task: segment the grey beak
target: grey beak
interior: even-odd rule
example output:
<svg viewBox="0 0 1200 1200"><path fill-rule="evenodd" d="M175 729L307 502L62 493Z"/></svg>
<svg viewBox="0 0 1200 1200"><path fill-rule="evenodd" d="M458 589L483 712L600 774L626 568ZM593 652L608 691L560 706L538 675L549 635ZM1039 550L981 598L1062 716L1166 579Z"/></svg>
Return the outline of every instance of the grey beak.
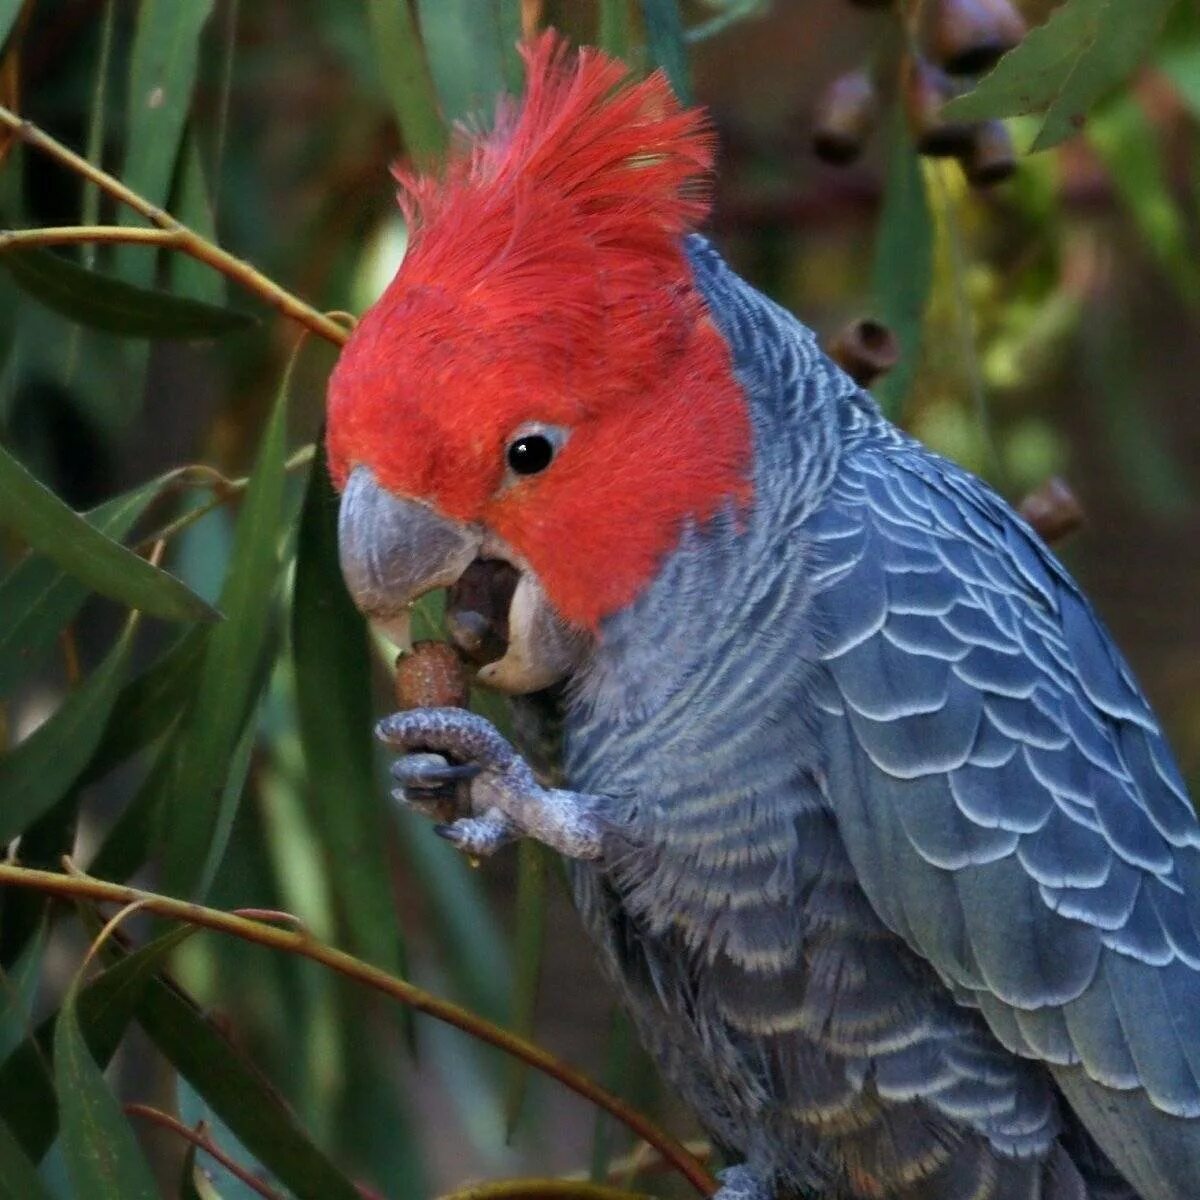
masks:
<svg viewBox="0 0 1200 1200"><path fill-rule="evenodd" d="M482 533L445 517L419 501L395 497L379 486L370 470L361 466L353 469L342 495L339 516L339 556L345 582L358 607L369 617L390 628L396 640L403 645L409 607L423 594L455 582L479 552Z"/></svg>

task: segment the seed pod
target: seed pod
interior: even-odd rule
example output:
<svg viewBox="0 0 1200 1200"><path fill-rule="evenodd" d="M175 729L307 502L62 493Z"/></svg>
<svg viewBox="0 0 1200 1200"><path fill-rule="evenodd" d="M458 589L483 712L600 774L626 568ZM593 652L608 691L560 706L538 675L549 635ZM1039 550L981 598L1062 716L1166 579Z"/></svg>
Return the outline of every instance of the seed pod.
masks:
<svg viewBox="0 0 1200 1200"><path fill-rule="evenodd" d="M840 76L831 83L820 98L814 115L813 148L818 157L831 164L842 165L853 161L860 156L876 124L878 113L878 100L873 80L867 70L856 70Z"/></svg>
<svg viewBox="0 0 1200 1200"><path fill-rule="evenodd" d="M1012 139L1005 124L1000 121L987 121L975 127L967 152L959 159L969 182L975 187L988 187L1008 179L1014 174L1017 168L1017 158Z"/></svg>
<svg viewBox="0 0 1200 1200"><path fill-rule="evenodd" d="M1061 477L1053 476L1019 502L1018 512L1048 544L1057 543L1083 524L1085 517L1082 506L1068 484Z"/></svg>
<svg viewBox="0 0 1200 1200"><path fill-rule="evenodd" d="M922 16L923 39L926 53L952 75L977 75L989 70L999 58L1022 40L1027 30L1026 22L1010 0L926 0Z"/></svg>
<svg viewBox="0 0 1200 1200"><path fill-rule="evenodd" d="M840 366L861 386L867 387L875 380L895 367L900 357L900 345L892 331L882 323L868 318L854 320L836 336L829 348L830 357Z"/></svg>
<svg viewBox="0 0 1200 1200"><path fill-rule="evenodd" d="M918 152L929 157L962 157L969 150L974 127L967 123L946 121L942 115L943 106L954 94L953 84L939 69L923 59L906 59L903 90L906 113Z"/></svg>
<svg viewBox="0 0 1200 1200"><path fill-rule="evenodd" d="M441 641L426 640L415 643L411 652L399 656L396 661L394 686L397 705L402 710L427 707L467 707L469 688L463 665L452 647Z"/></svg>

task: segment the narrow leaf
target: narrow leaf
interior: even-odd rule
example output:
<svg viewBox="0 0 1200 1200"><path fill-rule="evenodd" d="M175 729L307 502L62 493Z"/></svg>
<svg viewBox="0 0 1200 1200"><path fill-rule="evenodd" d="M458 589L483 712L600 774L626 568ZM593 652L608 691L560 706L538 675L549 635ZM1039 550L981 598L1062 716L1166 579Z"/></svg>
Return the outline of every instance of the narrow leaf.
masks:
<svg viewBox="0 0 1200 1200"><path fill-rule="evenodd" d="M894 420L899 416L919 366L924 315L932 284L934 231L922 166L909 141L902 114L896 113L889 145L889 162L883 208L878 229L872 276L876 315L897 336L902 350L899 364L876 385L875 394L886 414Z"/></svg>
<svg viewBox="0 0 1200 1200"><path fill-rule="evenodd" d="M88 595L87 586L65 571L52 559L41 554L30 553L0 581L0 610L5 618L0 628L0 696L10 695L14 689L54 646L60 632L74 617ZM84 519L104 536L119 541L126 535L157 493L162 481L156 480L115 498L84 514Z"/></svg>
<svg viewBox="0 0 1200 1200"><path fill-rule="evenodd" d="M330 880L354 952L393 973L402 972L402 944L386 853L386 798L375 777L368 638L365 622L347 593L337 559L337 498L328 480L323 449L312 467L301 516L292 619L297 705L301 737L313 795L312 816L325 851Z"/></svg>
<svg viewBox="0 0 1200 1200"><path fill-rule="evenodd" d="M213 8L213 0L140 0L130 59L125 158L121 178L125 184L151 203L165 208L187 120L197 72L201 34ZM145 287L154 279L154 251L139 247L120 247L117 254L118 274L130 283ZM122 219L131 224L138 219L122 213Z"/></svg>
<svg viewBox="0 0 1200 1200"><path fill-rule="evenodd" d="M163 874L163 889L179 896L198 898L205 891L218 862L214 856L223 822L230 815L223 796L232 761L264 680L255 667L263 653L273 626L273 603L281 573L280 544L284 529L286 406L291 374L289 365L267 426L236 528L233 549L220 602L227 619L211 632L197 684L195 698L182 731L175 794L166 816Z"/></svg>
<svg viewBox="0 0 1200 1200"><path fill-rule="evenodd" d="M183 223L211 242L217 240L215 215L194 124L183 143L175 209ZM226 311L226 278L209 266L187 255L175 254L168 261L171 292L211 306L217 306L217 311Z"/></svg>
<svg viewBox="0 0 1200 1200"><path fill-rule="evenodd" d="M162 735L177 719L194 694L196 676L202 663L211 626L195 626L181 636L148 668L122 687L107 722L101 742L81 778L83 783L95 781Z"/></svg>
<svg viewBox="0 0 1200 1200"><path fill-rule="evenodd" d="M1031 149L1046 149L1077 133L1088 111L1131 74L1151 50L1176 0L1069 0L1052 12L1047 22L1031 31L971 92L946 106L945 115L953 120L979 120L1044 111L1044 120Z"/></svg>
<svg viewBox="0 0 1200 1200"><path fill-rule="evenodd" d="M179 1200L222 1200L221 1196L197 1161L197 1147L192 1143L188 1148L182 1168L179 1192Z"/></svg>
<svg viewBox="0 0 1200 1200"><path fill-rule="evenodd" d="M0 49L3 49L21 11L23 0L0 0Z"/></svg>
<svg viewBox="0 0 1200 1200"><path fill-rule="evenodd" d="M421 166L430 166L443 155L447 142L446 130L440 115L430 74L408 0L366 0L366 9L380 77L391 104L408 156Z"/></svg>
<svg viewBox="0 0 1200 1200"><path fill-rule="evenodd" d="M122 336L153 339L209 339L255 325L257 319L249 313L178 295L156 288L133 284L116 277L83 267L67 258L42 247L16 247L0 253L0 262L24 291L54 311L81 325Z"/></svg>
<svg viewBox="0 0 1200 1200"><path fill-rule="evenodd" d="M357 1189L319 1149L292 1116L284 1102L254 1066L181 992L158 978L147 989L138 1008L138 1020L153 1041L254 1157L302 1200L361 1200Z"/></svg>
<svg viewBox="0 0 1200 1200"><path fill-rule="evenodd" d="M0 523L14 530L33 549L45 554L94 590L148 614L172 620L215 620L220 615L176 578L154 566L104 534L77 513L27 471L12 455L0 447Z"/></svg>
<svg viewBox="0 0 1200 1200"><path fill-rule="evenodd" d="M421 33L443 116L450 121L490 116L498 95L510 89L507 60L520 32L518 7L503 0L418 0Z"/></svg>
<svg viewBox="0 0 1200 1200"><path fill-rule="evenodd" d="M1117 191L1145 243L1185 302L1193 305L1200 301L1200 277L1183 213L1175 200L1158 133L1139 102L1132 94L1121 94L1105 105L1088 125L1088 140L1106 166Z"/></svg>
<svg viewBox="0 0 1200 1200"><path fill-rule="evenodd" d="M600 0L600 10L598 20L597 43L607 54L620 59L628 59L632 42L631 27L630 0Z"/></svg>
<svg viewBox="0 0 1200 1200"><path fill-rule="evenodd" d="M75 1197L79 1200L158 1200L157 1187L128 1122L84 1040L76 1012L77 991L74 985L68 992L59 1013L54 1036L54 1076L59 1097L62 1146Z"/></svg>
<svg viewBox="0 0 1200 1200"><path fill-rule="evenodd" d="M648 49L652 62L665 72L677 97L684 105L693 103L684 26L678 0L641 0Z"/></svg>
<svg viewBox="0 0 1200 1200"><path fill-rule="evenodd" d="M55 1139L58 1123L58 1106L54 1085L46 1064L58 1014L51 1014L0 1066L0 1120L6 1123L31 1160L38 1162ZM97 1063L106 1064L116 1049L149 977L159 969L165 957L194 931L187 927L176 929L126 957L84 986L78 998L77 1019L88 1046Z"/></svg>
<svg viewBox="0 0 1200 1200"><path fill-rule="evenodd" d="M109 654L80 687L65 700L56 713L0 761L0 844L6 844L52 807L66 793L87 764L101 738L127 668L133 633L131 621Z"/></svg>
<svg viewBox="0 0 1200 1200"><path fill-rule="evenodd" d="M516 912L514 991L511 1028L522 1037L533 1040L536 1007L545 939L547 850L542 846L526 838L519 846ZM528 1064L514 1058L507 1063L508 1076L505 1103L505 1123L507 1140L511 1141L520 1119L529 1073Z"/></svg>
<svg viewBox="0 0 1200 1200"><path fill-rule="evenodd" d="M37 1175L36 1168L6 1124L0 1121L0 1200L51 1200L51 1196Z"/></svg>

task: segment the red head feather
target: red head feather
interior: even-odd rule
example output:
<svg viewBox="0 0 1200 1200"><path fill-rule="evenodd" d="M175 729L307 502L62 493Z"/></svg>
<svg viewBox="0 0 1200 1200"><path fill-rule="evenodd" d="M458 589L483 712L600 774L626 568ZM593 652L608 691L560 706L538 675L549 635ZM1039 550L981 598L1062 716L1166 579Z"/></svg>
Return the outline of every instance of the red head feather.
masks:
<svg viewBox="0 0 1200 1200"><path fill-rule="evenodd" d="M688 518L703 522L725 504L749 497L750 426L727 346L708 316L691 279L681 240L708 211L703 185L712 163L712 142L699 111L681 109L661 73L634 84L623 65L592 50L570 54L557 35L548 32L523 49L528 81L520 108L501 102L494 131L458 145L441 179L397 173L412 241L398 274L350 338L330 383L328 431L330 463L339 483L355 464L369 465L384 488L428 501L453 518L486 524L525 556L563 617L590 628L637 596ZM569 429L567 442L545 473L514 479L506 472L505 447L515 430L532 421Z"/></svg>

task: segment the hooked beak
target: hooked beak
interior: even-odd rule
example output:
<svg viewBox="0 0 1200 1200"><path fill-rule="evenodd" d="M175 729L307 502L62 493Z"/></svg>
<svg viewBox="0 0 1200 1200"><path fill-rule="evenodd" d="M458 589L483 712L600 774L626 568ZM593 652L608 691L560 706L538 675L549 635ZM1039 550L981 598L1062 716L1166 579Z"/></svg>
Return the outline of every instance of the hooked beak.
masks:
<svg viewBox="0 0 1200 1200"><path fill-rule="evenodd" d="M511 582L487 604L458 604L453 593L445 615L451 640L478 661L480 645L487 643L499 657L478 667L478 679L487 685L514 694L540 690L562 679L578 662L583 648L580 636L564 624L551 607L534 573L498 538L484 529L452 520L420 501L395 497L378 485L368 467L354 468L342 494L339 518L339 555L345 582L358 607L402 649L411 649L410 619L413 602L435 589L453 587L470 569L475 572L503 564ZM501 635L487 638L480 635L484 627ZM471 590L455 589L459 597Z"/></svg>

